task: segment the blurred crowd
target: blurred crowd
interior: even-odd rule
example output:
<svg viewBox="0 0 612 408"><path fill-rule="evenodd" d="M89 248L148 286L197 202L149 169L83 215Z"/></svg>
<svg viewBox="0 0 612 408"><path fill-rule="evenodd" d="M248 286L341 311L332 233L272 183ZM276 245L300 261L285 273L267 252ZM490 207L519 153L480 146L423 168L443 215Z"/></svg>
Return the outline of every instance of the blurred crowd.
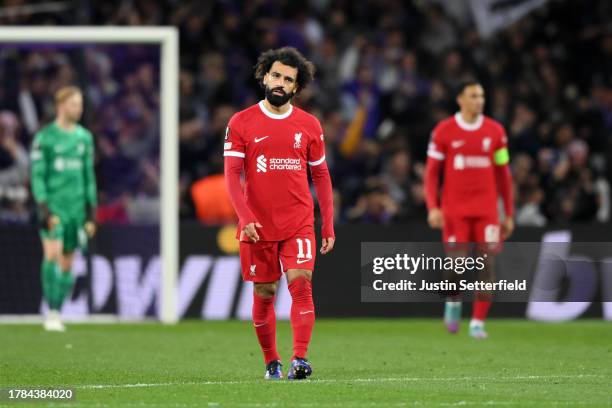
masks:
<svg viewBox="0 0 612 408"><path fill-rule="evenodd" d="M307 3L277 0L237 1L135 1L81 3L77 10L0 17L0 24L175 25L180 30L180 217L213 223L232 221L232 213L213 207L224 200L201 202L200 198L223 192L222 144L225 127L232 114L262 99L262 91L253 78L252 67L261 51L287 45L296 47L317 65L316 81L294 102L320 118L326 136L327 156L335 189L335 209L338 222L386 223L425 218L423 179L426 148L434 123L455 113L454 88L466 77L480 78L487 94L486 113L502 123L508 135L515 186L516 224L540 226L551 222L609 222L612 143L612 3L602 0L567 2L553 0L486 40L481 37L470 18L455 5L468 2L313 0ZM66 51L1 51L0 77L6 85L0 92L0 198L2 219L27 218L27 190L17 188L27 183L27 147L33 132L50 117L50 94L61 84L77 80L87 88L88 117L83 121L96 134L97 167L104 221L153 221L158 210L158 129L157 53L146 47L132 47L131 51L91 47L80 60L65 59Z"/></svg>

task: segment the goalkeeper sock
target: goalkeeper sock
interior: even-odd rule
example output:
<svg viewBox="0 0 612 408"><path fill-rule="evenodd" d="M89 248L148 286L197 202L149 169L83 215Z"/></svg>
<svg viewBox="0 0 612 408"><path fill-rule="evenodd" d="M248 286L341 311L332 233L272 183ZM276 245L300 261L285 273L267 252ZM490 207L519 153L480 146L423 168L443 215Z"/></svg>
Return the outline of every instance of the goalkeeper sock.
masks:
<svg viewBox="0 0 612 408"><path fill-rule="evenodd" d="M265 298L254 293L252 312L253 323L259 343L263 352L266 365L275 360L281 360L277 351L276 344L276 319L274 307L274 303L275 297Z"/></svg>
<svg viewBox="0 0 612 408"><path fill-rule="evenodd" d="M306 358L307 351L311 336L315 320L315 313L312 295L312 284L310 280L304 277L300 277L293 280L288 286L289 291L292 297L292 302L290 318L293 331L293 342L294 354L293 358Z"/></svg>
<svg viewBox="0 0 612 408"><path fill-rule="evenodd" d="M43 293L43 295L50 309L54 310L58 308L56 308L56 301L58 289L57 280L58 280L57 271L57 266L55 262L43 259L41 267L41 278Z"/></svg>
<svg viewBox="0 0 612 408"><path fill-rule="evenodd" d="M60 310L63 304L66 297L71 294L72 289L75 281L73 274L69 271L63 271L59 274L58 285L59 289L57 299L57 309Z"/></svg>

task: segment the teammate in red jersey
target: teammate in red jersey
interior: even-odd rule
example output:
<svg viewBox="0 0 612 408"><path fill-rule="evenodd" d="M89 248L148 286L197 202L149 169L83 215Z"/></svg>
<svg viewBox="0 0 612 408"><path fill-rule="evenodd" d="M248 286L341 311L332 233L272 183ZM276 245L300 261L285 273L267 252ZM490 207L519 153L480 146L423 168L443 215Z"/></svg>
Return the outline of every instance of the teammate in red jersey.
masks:
<svg viewBox="0 0 612 408"><path fill-rule="evenodd" d="M311 281L316 249L314 230L314 208L307 175L309 168L318 199L322 217L322 236L321 255L330 252L334 245L332 185L325 159L325 144L321 126L316 117L292 105L290 100L313 79L314 66L293 48L286 47L262 53L255 67L255 77L265 89L265 99L231 117L226 131L224 147L226 181L234 207L239 217L238 233L243 280L254 282L253 324L263 353L266 366L265 379L282 379L281 363L276 346L276 319L274 309L275 296L282 273L286 274L292 304L290 320L293 331L293 356L288 379L302 379L311 375L312 368L306 357L315 318ZM245 177L244 193L240 184L240 176L243 169Z"/></svg>
<svg viewBox="0 0 612 408"><path fill-rule="evenodd" d="M476 252L480 255L486 254L485 268L479 273L478 280L490 281L494 279L494 253L498 251L500 243L510 235L514 229L512 179L509 167L509 156L505 132L501 124L483 114L485 99L483 87L476 81L469 81L461 84L456 100L461 110L454 115L440 122L433 130L428 150L425 180L426 200L428 211L428 222L431 227L443 230L443 240L452 254L464 256L467 250L461 243L477 243ZM469 332L472 337L480 339L488 336L483 326L491 304L491 292L476 292ZM447 329L452 333L458 332L461 310L461 299L459 293L448 293L444 318ZM498 195L502 197L505 215L501 224L498 213ZM439 197L441 169L444 175L441 202Z"/></svg>

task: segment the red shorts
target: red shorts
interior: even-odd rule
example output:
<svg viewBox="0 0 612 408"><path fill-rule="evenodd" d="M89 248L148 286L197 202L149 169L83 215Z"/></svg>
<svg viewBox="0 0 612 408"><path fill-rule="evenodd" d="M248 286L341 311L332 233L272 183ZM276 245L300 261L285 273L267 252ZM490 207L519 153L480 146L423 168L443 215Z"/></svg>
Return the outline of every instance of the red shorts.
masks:
<svg viewBox="0 0 612 408"><path fill-rule="evenodd" d="M467 243L478 243L478 250L491 251L498 251L501 247L502 243L499 220L496 216L480 217L452 217L444 216L443 240L449 250L453 248L448 245Z"/></svg>
<svg viewBox="0 0 612 408"><path fill-rule="evenodd" d="M288 269L298 269L313 270L316 256L316 241L313 227L309 226L301 229L290 238L282 241L260 241L256 243L240 241L240 256L243 280L257 282L277 282Z"/></svg>

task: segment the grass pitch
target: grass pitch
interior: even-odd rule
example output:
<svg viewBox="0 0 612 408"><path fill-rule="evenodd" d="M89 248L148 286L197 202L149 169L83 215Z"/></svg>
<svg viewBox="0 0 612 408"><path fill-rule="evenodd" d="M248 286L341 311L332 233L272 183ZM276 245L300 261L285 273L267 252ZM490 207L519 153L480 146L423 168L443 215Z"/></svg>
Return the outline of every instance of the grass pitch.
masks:
<svg viewBox="0 0 612 408"><path fill-rule="evenodd" d="M39 325L0 325L0 387L73 387L76 399L70 402L43 402L31 403L0 401L0 406L15 407L33 406L74 407L238 407L289 406L301 407L392 406L518 406L523 407L570 406L612 406L612 325L602 321L581 321L559 324L545 324L513 320L491 320L487 326L491 337L483 342L468 338L466 321L458 335L445 334L440 320L342 320L318 319L309 356L314 368L313 379L301 382L267 382L263 380L264 366L250 322L186 322L170 327L152 323L99 325L95 324L68 325L67 333L46 333ZM291 353L291 331L288 323L279 323L278 342L286 371Z"/></svg>

